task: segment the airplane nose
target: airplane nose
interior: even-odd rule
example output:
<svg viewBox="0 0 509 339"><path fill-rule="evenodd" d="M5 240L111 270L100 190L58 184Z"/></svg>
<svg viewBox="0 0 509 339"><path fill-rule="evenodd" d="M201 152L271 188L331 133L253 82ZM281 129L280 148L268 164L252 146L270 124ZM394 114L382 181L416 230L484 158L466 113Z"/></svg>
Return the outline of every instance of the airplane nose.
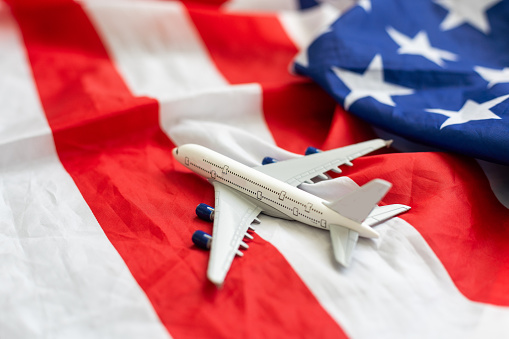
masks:
<svg viewBox="0 0 509 339"><path fill-rule="evenodd" d="M178 154L178 147L177 147L173 149L172 152L174 156L177 156Z"/></svg>

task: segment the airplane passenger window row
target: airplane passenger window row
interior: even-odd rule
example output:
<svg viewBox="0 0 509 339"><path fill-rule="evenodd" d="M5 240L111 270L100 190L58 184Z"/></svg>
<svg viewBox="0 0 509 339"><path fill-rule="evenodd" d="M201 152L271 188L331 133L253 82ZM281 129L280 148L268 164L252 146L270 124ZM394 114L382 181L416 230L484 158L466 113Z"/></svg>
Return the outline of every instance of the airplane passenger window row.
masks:
<svg viewBox="0 0 509 339"><path fill-rule="evenodd" d="M263 188L270 191L275 194L282 194L273 190L241 176L234 172L229 172L236 176L254 184ZM190 164L193 165L198 168L210 174L211 174L214 179L217 179L216 172L214 171L208 171L197 165L193 163ZM222 179L227 182L251 193L254 195L254 191L251 191L246 188L235 183L231 181L221 178ZM286 196L286 191L284 197L285 198L295 203L303 206L306 207L306 205L300 202ZM202 160L210 164L219 168L223 169L223 168L205 159ZM282 205L265 197L268 200L272 201L272 202L282 206L284 205ZM323 213L314 209L312 210L318 213L323 214ZM303 215L303 214L298 213L298 214ZM305 211L308 212L310 211Z"/></svg>

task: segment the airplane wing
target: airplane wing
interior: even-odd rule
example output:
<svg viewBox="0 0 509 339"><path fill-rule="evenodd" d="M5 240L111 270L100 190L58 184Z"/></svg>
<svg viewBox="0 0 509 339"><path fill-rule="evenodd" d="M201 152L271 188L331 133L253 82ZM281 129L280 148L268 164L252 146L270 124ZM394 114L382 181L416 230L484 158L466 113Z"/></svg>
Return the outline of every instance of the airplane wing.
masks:
<svg viewBox="0 0 509 339"><path fill-rule="evenodd" d="M247 200L230 188L216 181L213 184L215 192L215 205L213 231L211 249L207 273L208 279L218 286L222 284L235 256L239 250L239 246L243 244L243 239L249 226L261 211L261 208Z"/></svg>
<svg viewBox="0 0 509 339"><path fill-rule="evenodd" d="M382 147L390 145L390 141L386 141L381 139L376 139L332 150L326 151L297 158L257 167L255 169L291 185L296 186L313 178L323 174L330 170L340 172L338 167L344 164L351 165L351 160L369 153Z"/></svg>
<svg viewBox="0 0 509 339"><path fill-rule="evenodd" d="M353 251L358 240L358 233L350 229L337 225L330 225L330 233L333 249L335 259L341 264L346 267L348 267L350 263ZM372 226L383 222L410 209L409 206L398 204L393 204L374 208L363 223Z"/></svg>

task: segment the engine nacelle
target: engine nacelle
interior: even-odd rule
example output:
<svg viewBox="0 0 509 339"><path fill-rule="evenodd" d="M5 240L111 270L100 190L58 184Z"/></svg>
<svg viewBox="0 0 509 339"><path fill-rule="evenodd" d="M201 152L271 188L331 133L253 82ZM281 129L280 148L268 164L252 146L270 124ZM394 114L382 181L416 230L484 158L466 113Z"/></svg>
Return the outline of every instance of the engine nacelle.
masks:
<svg viewBox="0 0 509 339"><path fill-rule="evenodd" d="M262 161L262 165L265 165L275 163L279 161L271 157L266 156L268 157L265 157Z"/></svg>
<svg viewBox="0 0 509 339"><path fill-rule="evenodd" d="M305 154L305 155L309 155L322 152L321 150L311 146L310 146L306 149Z"/></svg>
<svg viewBox="0 0 509 339"><path fill-rule="evenodd" d="M209 234L200 230L198 230L193 233L192 238L193 243L198 247L203 248L201 249L209 250L211 246L212 238L213 237Z"/></svg>
<svg viewBox="0 0 509 339"><path fill-rule="evenodd" d="M196 207L196 213L199 218L206 221L213 221L214 219L214 208L206 204L202 203L201 203Z"/></svg>

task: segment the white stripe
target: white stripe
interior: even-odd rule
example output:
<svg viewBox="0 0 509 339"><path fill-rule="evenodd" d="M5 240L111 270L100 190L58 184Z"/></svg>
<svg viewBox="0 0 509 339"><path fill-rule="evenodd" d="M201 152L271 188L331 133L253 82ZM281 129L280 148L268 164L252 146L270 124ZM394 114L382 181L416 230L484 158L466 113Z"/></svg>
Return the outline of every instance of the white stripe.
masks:
<svg viewBox="0 0 509 339"><path fill-rule="evenodd" d="M39 102L17 26L6 6L0 6L0 50L10 53L0 53L0 104L2 108L0 142L0 246L0 338L142 338L169 338L168 333L160 322L145 295L141 290L124 263L101 229L70 176L65 171L56 154L50 129L46 121Z"/></svg>
<svg viewBox="0 0 509 339"><path fill-rule="evenodd" d="M298 8L298 0L231 0L226 2L222 6L222 8L228 11L237 12L267 12L297 10Z"/></svg>
<svg viewBox="0 0 509 339"><path fill-rule="evenodd" d="M501 338L509 332L509 309L470 301L459 292L435 254L416 230L398 217L376 227L381 239L374 240L361 238L354 253L350 267L345 269L334 263L329 232L309 227L298 223L261 216L261 224L257 226L257 233L275 246L285 257L324 307L352 338L463 338L475 334L480 337ZM356 185L348 178L344 177L332 181L315 184L314 190L322 190L322 196L345 193Z"/></svg>
<svg viewBox="0 0 509 339"><path fill-rule="evenodd" d="M190 95L218 86L226 86L227 82L210 61L205 48L197 37L197 33L181 3L177 2L145 1L134 1L130 2L120 1L96 2L83 2L98 31L105 40L106 46L113 55L115 63L129 87L135 95L153 97L168 100Z"/></svg>
<svg viewBox="0 0 509 339"><path fill-rule="evenodd" d="M135 2L85 2L86 9L125 80L134 94L148 96L158 99L160 103L160 124L162 128L176 144L199 143L212 149L218 149L229 146L229 140L223 136L232 134L243 135L247 138L274 142L263 117L261 98L261 88L255 84L233 86L228 84L216 67L209 55L185 8L178 2ZM221 122L229 121L227 125Z"/></svg>
<svg viewBox="0 0 509 339"><path fill-rule="evenodd" d="M324 33L330 30L330 25L338 19L345 10L353 5L353 1L346 0L331 5L330 1L322 3L321 5L313 7L304 11L295 11L281 12L278 16L281 23L288 35L300 50L298 54L294 57L294 62L306 68L309 64L307 49L315 39ZM289 70L293 70L292 64Z"/></svg>
<svg viewBox="0 0 509 339"><path fill-rule="evenodd" d="M341 11L335 7L325 3L324 5L317 6L305 11L293 12L288 11L279 13L279 19L289 36L297 46L301 49L305 48L314 41L313 40L326 30L332 23L340 17Z"/></svg>

